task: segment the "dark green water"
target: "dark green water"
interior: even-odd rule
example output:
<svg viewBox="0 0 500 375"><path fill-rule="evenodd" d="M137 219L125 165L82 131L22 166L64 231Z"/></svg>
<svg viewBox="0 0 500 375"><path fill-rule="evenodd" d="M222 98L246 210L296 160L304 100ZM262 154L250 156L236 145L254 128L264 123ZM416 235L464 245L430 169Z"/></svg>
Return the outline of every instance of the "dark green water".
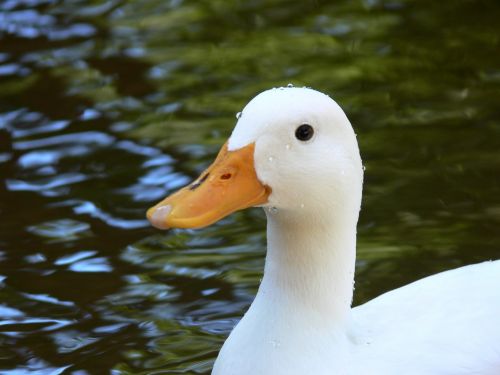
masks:
<svg viewBox="0 0 500 375"><path fill-rule="evenodd" d="M292 1L72 0L1 0L0 13L0 373L8 375L40 374L208 374L222 342L251 302L261 276L265 251L264 215L257 209L235 214L206 230L160 232L150 227L144 218L145 210L169 192L191 180L209 163L234 126L235 115L250 98L264 89L290 83L311 86L330 94L342 105L356 129L366 169L364 204L360 223L355 304L426 275L462 265L500 257L500 35L498 27L500 5L499 1Z"/></svg>

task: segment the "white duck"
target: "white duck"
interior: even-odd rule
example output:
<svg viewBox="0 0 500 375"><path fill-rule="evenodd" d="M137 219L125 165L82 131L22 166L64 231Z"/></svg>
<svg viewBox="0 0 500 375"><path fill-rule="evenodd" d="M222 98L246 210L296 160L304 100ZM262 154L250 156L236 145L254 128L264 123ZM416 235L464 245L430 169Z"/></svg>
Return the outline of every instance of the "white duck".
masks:
<svg viewBox="0 0 500 375"><path fill-rule="evenodd" d="M195 182L164 200L148 211L148 217L152 224L163 229L170 227L192 228L208 225L239 209L258 205L266 208L268 245L264 276L254 302L226 341L214 365L213 375L324 375L347 374L357 375L446 374L500 374L500 261L482 263L434 275L387 293L361 306L351 308L355 265L356 229L362 194L363 170L355 134L342 109L326 95L308 88L280 88L262 92L245 107L230 138L211 167Z"/></svg>

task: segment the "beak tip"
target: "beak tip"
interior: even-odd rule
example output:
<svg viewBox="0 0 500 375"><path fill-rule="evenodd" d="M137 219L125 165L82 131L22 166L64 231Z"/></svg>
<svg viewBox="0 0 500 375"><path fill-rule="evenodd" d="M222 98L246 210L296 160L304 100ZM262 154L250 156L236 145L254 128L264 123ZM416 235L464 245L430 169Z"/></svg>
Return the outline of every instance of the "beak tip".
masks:
<svg viewBox="0 0 500 375"><path fill-rule="evenodd" d="M167 224L167 219L172 209L172 205L167 205L163 206L150 208L147 212L147 217L151 224L155 227L159 229L167 229L171 228Z"/></svg>

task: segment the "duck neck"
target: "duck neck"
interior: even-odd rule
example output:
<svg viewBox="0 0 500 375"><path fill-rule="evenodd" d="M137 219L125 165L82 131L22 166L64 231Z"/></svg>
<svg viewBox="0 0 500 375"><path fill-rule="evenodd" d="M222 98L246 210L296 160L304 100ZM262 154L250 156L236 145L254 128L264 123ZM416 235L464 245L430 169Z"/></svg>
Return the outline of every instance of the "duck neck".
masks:
<svg viewBox="0 0 500 375"><path fill-rule="evenodd" d="M333 323L341 323L348 319L353 295L356 237L357 210L355 215L345 215L341 217L314 214L309 216L305 213L298 214L283 212L267 212L268 220L267 228L268 244L264 275L258 294L258 298L274 305L286 306L288 311L295 311L299 314L321 315Z"/></svg>

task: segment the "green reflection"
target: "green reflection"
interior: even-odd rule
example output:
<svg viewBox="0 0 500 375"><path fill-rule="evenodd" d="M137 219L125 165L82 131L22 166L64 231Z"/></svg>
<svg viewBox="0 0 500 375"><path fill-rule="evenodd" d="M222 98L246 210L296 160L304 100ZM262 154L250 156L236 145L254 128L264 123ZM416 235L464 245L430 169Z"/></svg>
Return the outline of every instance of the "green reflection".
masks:
<svg viewBox="0 0 500 375"><path fill-rule="evenodd" d="M414 280L449 268L499 257L500 131L498 100L500 89L498 19L499 1L318 1L310 2L266 1L170 1L156 0L55 2L35 1L29 6L14 0L5 12L6 24L13 25L0 36L0 177L0 211L4 219L0 233L0 293L5 311L17 311L16 334L0 335L0 371L9 369L34 370L69 367L68 371L82 370L92 373L150 374L155 373L207 373L226 335L248 307L259 284L265 253L265 221L259 209L235 214L212 227L198 231L156 232L142 223L146 207L198 174L212 159L235 125L235 116L250 98L269 87L287 85L310 86L330 94L345 109L357 132L366 169L363 209L360 220L355 304ZM86 178L71 185L62 183L54 190L9 190L8 182L62 181L63 177L79 173ZM94 258L110 272L76 272L73 263ZM21 142L41 140L68 134L67 140L24 149ZM22 157L29 153L35 161L54 154L42 167L23 168ZM81 134L105 137L107 143L90 147ZM28 320L38 316L55 328L45 331Z"/></svg>

